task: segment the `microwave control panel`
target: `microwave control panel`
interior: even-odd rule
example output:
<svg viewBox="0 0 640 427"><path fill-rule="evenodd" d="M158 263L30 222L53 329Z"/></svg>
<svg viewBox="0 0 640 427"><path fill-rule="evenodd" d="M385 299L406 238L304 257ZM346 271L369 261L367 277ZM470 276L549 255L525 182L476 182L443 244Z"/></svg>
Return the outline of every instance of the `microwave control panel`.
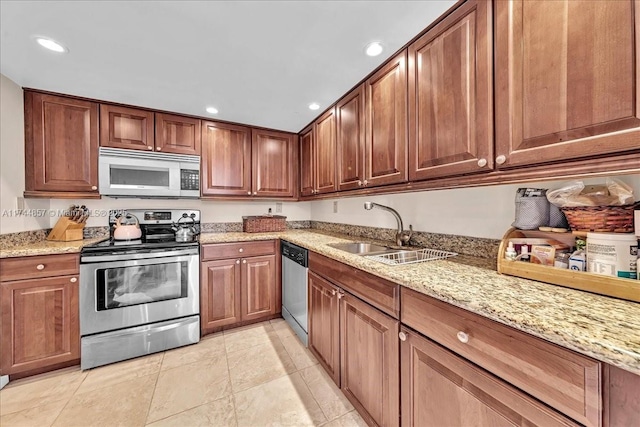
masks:
<svg viewBox="0 0 640 427"><path fill-rule="evenodd" d="M199 190L199 170L181 169L181 190Z"/></svg>

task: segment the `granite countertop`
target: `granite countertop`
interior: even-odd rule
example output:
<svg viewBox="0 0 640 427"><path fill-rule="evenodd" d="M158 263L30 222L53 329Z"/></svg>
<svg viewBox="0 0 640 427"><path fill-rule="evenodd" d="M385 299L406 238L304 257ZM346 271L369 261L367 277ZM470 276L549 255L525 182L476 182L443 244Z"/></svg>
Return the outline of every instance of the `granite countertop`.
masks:
<svg viewBox="0 0 640 427"><path fill-rule="evenodd" d="M200 239L202 244L282 238L318 253L438 299L610 364L640 375L640 304L520 278L498 274L495 265L495 261L461 255L450 259L406 265L390 266L326 246L330 243L368 240L355 237L335 235L308 230L290 230L279 233L219 233L203 234Z"/></svg>
<svg viewBox="0 0 640 427"><path fill-rule="evenodd" d="M602 296L525 279L498 274L495 260L460 255L451 259L414 264L390 266L333 248L326 244L370 240L361 238L311 230L288 230L283 232L261 233L228 232L224 233L203 233L200 238L201 244L277 239L281 238L323 255L459 307L626 370L640 375L640 304ZM72 242L43 242L0 246L0 258L23 256L79 252L83 246L105 239L104 237Z"/></svg>
<svg viewBox="0 0 640 427"><path fill-rule="evenodd" d="M49 241L45 240L23 244L19 243L2 245L0 248L0 258L5 258L40 255L48 255L68 253L79 253L84 246L104 240L109 237L102 236L102 237L91 238L80 240L64 242L58 241Z"/></svg>

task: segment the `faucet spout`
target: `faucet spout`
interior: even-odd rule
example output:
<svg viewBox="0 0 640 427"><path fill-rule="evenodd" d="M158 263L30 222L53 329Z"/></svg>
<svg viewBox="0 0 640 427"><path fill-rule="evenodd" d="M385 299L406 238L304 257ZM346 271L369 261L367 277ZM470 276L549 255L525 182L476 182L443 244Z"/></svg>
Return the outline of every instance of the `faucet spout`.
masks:
<svg viewBox="0 0 640 427"><path fill-rule="evenodd" d="M402 219L398 212L394 209L390 207L376 203L372 202L365 202L363 207L367 210L370 210L374 208L377 208L385 210L393 214L395 218L397 223L396 244L400 246L406 245L409 241L412 235L413 230L411 224L408 232L405 233Z"/></svg>

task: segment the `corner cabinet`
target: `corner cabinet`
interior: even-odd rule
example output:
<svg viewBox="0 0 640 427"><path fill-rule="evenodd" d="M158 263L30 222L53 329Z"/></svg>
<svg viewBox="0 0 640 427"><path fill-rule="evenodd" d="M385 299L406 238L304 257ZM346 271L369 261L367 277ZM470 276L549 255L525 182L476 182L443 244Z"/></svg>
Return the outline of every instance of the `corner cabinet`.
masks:
<svg viewBox="0 0 640 427"><path fill-rule="evenodd" d="M408 47L409 90L409 177L410 181L450 176L493 169L493 126L492 19L492 2L483 0L468 0Z"/></svg>
<svg viewBox="0 0 640 427"><path fill-rule="evenodd" d="M602 1L579 1L567 0L553 1L511 0L495 2L496 160L499 168L504 168L580 158L601 156L640 150L640 0Z"/></svg>
<svg viewBox="0 0 640 427"><path fill-rule="evenodd" d="M0 374L20 377L79 363L80 352L79 309L78 304L79 286L79 256L75 254L64 254L0 259L0 326L2 351L0 361Z"/></svg>
<svg viewBox="0 0 640 427"><path fill-rule="evenodd" d="M281 312L281 292L279 284L280 268L276 240L265 241L234 243L208 244L202 246L201 255L202 259L201 270L201 329L203 334L214 332L222 328L272 318Z"/></svg>
<svg viewBox="0 0 640 427"><path fill-rule="evenodd" d="M288 133L258 129L224 123L203 121L202 126L202 157L201 162L202 180L202 197L225 196L264 197L280 199L296 198L297 169L294 160L297 155L297 136Z"/></svg>
<svg viewBox="0 0 640 427"><path fill-rule="evenodd" d="M29 91L25 91L25 197L68 198L99 198L98 189L98 174L99 108L97 103L81 100Z"/></svg>

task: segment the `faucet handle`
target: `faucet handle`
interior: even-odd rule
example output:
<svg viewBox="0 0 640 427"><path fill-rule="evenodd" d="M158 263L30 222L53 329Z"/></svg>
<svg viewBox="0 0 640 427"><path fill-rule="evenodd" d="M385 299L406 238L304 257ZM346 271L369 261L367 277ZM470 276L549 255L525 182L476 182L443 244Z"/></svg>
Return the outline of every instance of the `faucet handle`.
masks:
<svg viewBox="0 0 640 427"><path fill-rule="evenodd" d="M413 229L411 224L409 227L409 231L405 231L404 229L400 235L400 239L403 244L407 244L410 240L413 234Z"/></svg>

